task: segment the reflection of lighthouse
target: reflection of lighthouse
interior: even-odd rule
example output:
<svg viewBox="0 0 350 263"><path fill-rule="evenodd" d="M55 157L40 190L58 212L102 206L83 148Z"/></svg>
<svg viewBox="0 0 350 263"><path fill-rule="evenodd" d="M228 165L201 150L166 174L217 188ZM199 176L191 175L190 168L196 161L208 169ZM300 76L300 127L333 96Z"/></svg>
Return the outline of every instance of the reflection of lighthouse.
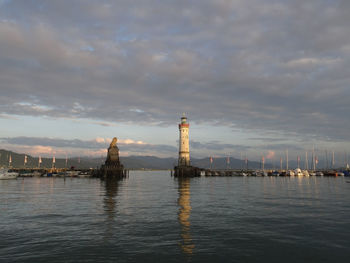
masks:
<svg viewBox="0 0 350 263"><path fill-rule="evenodd" d="M178 202L179 208L178 219L181 226L181 234L182 242L179 244L182 250L185 254L189 256L193 253L194 246L190 232L190 220L189 220L191 212L190 195L190 179L188 178L179 178L179 186L178 190L179 194Z"/></svg>
<svg viewBox="0 0 350 263"><path fill-rule="evenodd" d="M187 122L187 118L184 113L182 119L181 117L181 122L179 125L180 136L179 145L179 154L178 165L181 166L188 166L190 165L189 146L189 123Z"/></svg>

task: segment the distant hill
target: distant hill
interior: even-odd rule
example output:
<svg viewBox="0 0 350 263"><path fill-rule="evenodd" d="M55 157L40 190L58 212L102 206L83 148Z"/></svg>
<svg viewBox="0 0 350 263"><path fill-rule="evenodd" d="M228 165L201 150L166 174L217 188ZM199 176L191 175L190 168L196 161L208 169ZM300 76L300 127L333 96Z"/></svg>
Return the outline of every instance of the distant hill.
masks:
<svg viewBox="0 0 350 263"><path fill-rule="evenodd" d="M126 169L172 169L177 163L177 158L161 158L153 156L129 156L119 158ZM87 168L98 168L104 162L99 158L80 157L68 158L67 168L74 167L78 169ZM12 166L18 168L24 167L24 162L25 154L20 154L10 151L4 150L0 150L0 166L7 166L10 154L12 158ZM245 169L246 166L244 161L235 158L231 158L228 166L226 158L214 158L212 165L212 169L223 169L227 168L236 169ZM210 168L210 162L209 158L200 158L202 159L192 158L191 161L192 165L202 168ZM38 157L33 157L27 154L27 162L26 167L38 167ZM52 168L52 158L42 158L41 167L48 168ZM60 168L66 167L66 162L65 158L56 158L55 167ZM248 161L248 168L260 168L260 162L252 162ZM265 168L272 168L272 164L265 164Z"/></svg>
<svg viewBox="0 0 350 263"><path fill-rule="evenodd" d="M249 169L256 169L261 168L261 166L260 162L249 161L247 166L244 160L242 160L231 157L230 159L229 157L229 164L227 164L227 158L214 158L212 164L210 164L210 160L209 158L197 159L191 159L192 165L197 167L204 168L208 168L212 167L212 169L227 169L225 168L234 169L246 169L248 165L248 168ZM269 164L265 164L265 168L271 168L273 167Z"/></svg>
<svg viewBox="0 0 350 263"><path fill-rule="evenodd" d="M126 157L120 157L121 161L125 168L130 169L172 169L177 163L177 158L161 158L153 156L130 156ZM74 167L77 169L92 168L100 167L104 161L100 158L82 157L68 158L67 168ZM12 166L16 168L20 168L24 167L24 160L25 154L21 154L1 149L0 152L0 166L8 166L9 157L11 154L12 162ZM231 157L228 166L226 158L214 158L212 165L212 169L223 169L227 168L234 169L245 169L246 165L244 161ZM202 168L210 168L210 162L209 158L191 158L191 165ZM38 157L33 157L27 154L27 162L26 167L38 167ZM41 167L48 168L52 168L52 158L42 158ZM66 167L66 162L65 158L56 158L55 167L60 168ZM248 169L260 169L260 162L248 161ZM327 167L331 167L330 160L328 166L327 165L324 157L318 164L318 168L322 169ZM279 169L279 162L274 165L267 163L265 164L265 168L269 169L274 168ZM293 169L298 166L295 160L289 160L289 167ZM300 166L304 170L305 164L301 159ZM309 164L309 168L313 167L310 160ZM283 167L285 167L285 163L283 163Z"/></svg>
<svg viewBox="0 0 350 263"><path fill-rule="evenodd" d="M18 168L27 167L33 168L38 167L39 157L33 157L27 154L27 163L24 167L24 162L25 154L21 154L1 149L0 152L0 166L8 166L9 162L10 155L12 159L12 167ZM81 159L80 162L78 157L68 159L67 166L68 168L72 167L81 168L85 168L96 167L95 162L85 159ZM46 158L42 157L42 162L40 167L47 168L52 168L52 158ZM56 158L55 167L62 168L66 167L66 160L63 158ZM90 166L94 164L95 166Z"/></svg>

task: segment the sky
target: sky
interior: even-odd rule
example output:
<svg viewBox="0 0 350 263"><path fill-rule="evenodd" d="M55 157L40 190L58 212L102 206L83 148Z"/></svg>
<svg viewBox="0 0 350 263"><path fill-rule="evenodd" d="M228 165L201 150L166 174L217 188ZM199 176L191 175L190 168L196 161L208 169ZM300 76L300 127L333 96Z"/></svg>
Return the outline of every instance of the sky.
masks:
<svg viewBox="0 0 350 263"><path fill-rule="evenodd" d="M190 124L190 149L192 157L223 156L239 157L246 154L251 159L259 159L262 154L270 159L279 158L288 149L291 159L315 148L317 152L334 151L340 156L350 150L349 130L350 90L350 0L179 0L114 0L0 0L0 148L41 156L104 156L111 139L117 136L121 155L153 155L161 157L178 157L178 123L185 112Z"/></svg>

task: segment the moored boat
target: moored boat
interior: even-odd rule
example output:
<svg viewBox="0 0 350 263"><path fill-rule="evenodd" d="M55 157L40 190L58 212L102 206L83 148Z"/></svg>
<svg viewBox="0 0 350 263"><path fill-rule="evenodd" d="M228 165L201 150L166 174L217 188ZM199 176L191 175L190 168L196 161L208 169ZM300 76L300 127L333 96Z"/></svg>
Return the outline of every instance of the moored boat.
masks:
<svg viewBox="0 0 350 263"><path fill-rule="evenodd" d="M346 170L344 172L343 170L344 176L350 176L350 172Z"/></svg>
<svg viewBox="0 0 350 263"><path fill-rule="evenodd" d="M71 177L78 177L78 175L82 172L78 170L71 170L66 172L66 176Z"/></svg>
<svg viewBox="0 0 350 263"><path fill-rule="evenodd" d="M280 176L280 173L277 171L273 171L271 174L271 176Z"/></svg>
<svg viewBox="0 0 350 263"><path fill-rule="evenodd" d="M296 168L298 169L295 169L294 174L295 172L295 176L303 176L303 174L300 168Z"/></svg>
<svg viewBox="0 0 350 263"><path fill-rule="evenodd" d="M91 176L92 175L87 172L80 172L78 175L79 178L90 178Z"/></svg>
<svg viewBox="0 0 350 263"><path fill-rule="evenodd" d="M324 174L324 176L336 176L334 177L338 176L338 173L335 171L325 171Z"/></svg>
<svg viewBox="0 0 350 263"><path fill-rule="evenodd" d="M17 178L19 174L17 172L13 172L7 169L1 169L0 172L0 180L16 179L17 179Z"/></svg>
<svg viewBox="0 0 350 263"><path fill-rule="evenodd" d="M268 176L268 173L265 171L261 170L257 170L251 174L253 175L251 176Z"/></svg>
<svg viewBox="0 0 350 263"><path fill-rule="evenodd" d="M304 176L308 176L307 177L311 175L309 174L308 170L303 170L302 172Z"/></svg>
<svg viewBox="0 0 350 263"><path fill-rule="evenodd" d="M286 175L289 176L295 176L295 174L292 170L288 170L290 171L287 171Z"/></svg>
<svg viewBox="0 0 350 263"><path fill-rule="evenodd" d="M38 171L34 171L33 173L33 177L42 177L40 176L43 174Z"/></svg>

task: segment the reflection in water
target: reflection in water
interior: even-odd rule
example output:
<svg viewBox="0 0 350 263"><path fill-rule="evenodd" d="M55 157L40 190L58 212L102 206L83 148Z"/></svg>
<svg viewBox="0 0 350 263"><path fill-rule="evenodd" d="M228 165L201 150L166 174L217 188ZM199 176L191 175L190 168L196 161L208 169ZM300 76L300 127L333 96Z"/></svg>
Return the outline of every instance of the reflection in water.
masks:
<svg viewBox="0 0 350 263"><path fill-rule="evenodd" d="M116 211L117 200L118 188L120 184L121 179L114 178L110 178L110 179L103 180L103 181L105 188L104 207L104 211L106 212L107 216L107 235L109 236L112 232L112 228L113 228Z"/></svg>
<svg viewBox="0 0 350 263"><path fill-rule="evenodd" d="M231 188L227 187L227 178L217 177L195 178L181 180L168 177L168 172L133 172L129 179L108 182L95 179L85 179L67 178L65 187L61 178L25 178L23 192L21 191L22 179L14 180L0 180L0 262L48 262L55 261L88 262L250 262L264 261L276 262L279 257L284 263L305 262L307 258L315 262L349 262L349 220L350 208L349 195L350 185L345 177L302 177L311 184L299 188L297 177L277 177L272 180L267 177L228 177L231 182ZM50 183L53 187L53 194L50 193Z"/></svg>
<svg viewBox="0 0 350 263"><path fill-rule="evenodd" d="M181 226L181 233L182 241L180 244L180 246L182 250L185 254L190 256L193 252L194 246L190 232L190 222L189 220L191 212L190 195L190 178L178 178L178 185L179 183L178 191L179 195L178 202L179 207L178 220Z"/></svg>

